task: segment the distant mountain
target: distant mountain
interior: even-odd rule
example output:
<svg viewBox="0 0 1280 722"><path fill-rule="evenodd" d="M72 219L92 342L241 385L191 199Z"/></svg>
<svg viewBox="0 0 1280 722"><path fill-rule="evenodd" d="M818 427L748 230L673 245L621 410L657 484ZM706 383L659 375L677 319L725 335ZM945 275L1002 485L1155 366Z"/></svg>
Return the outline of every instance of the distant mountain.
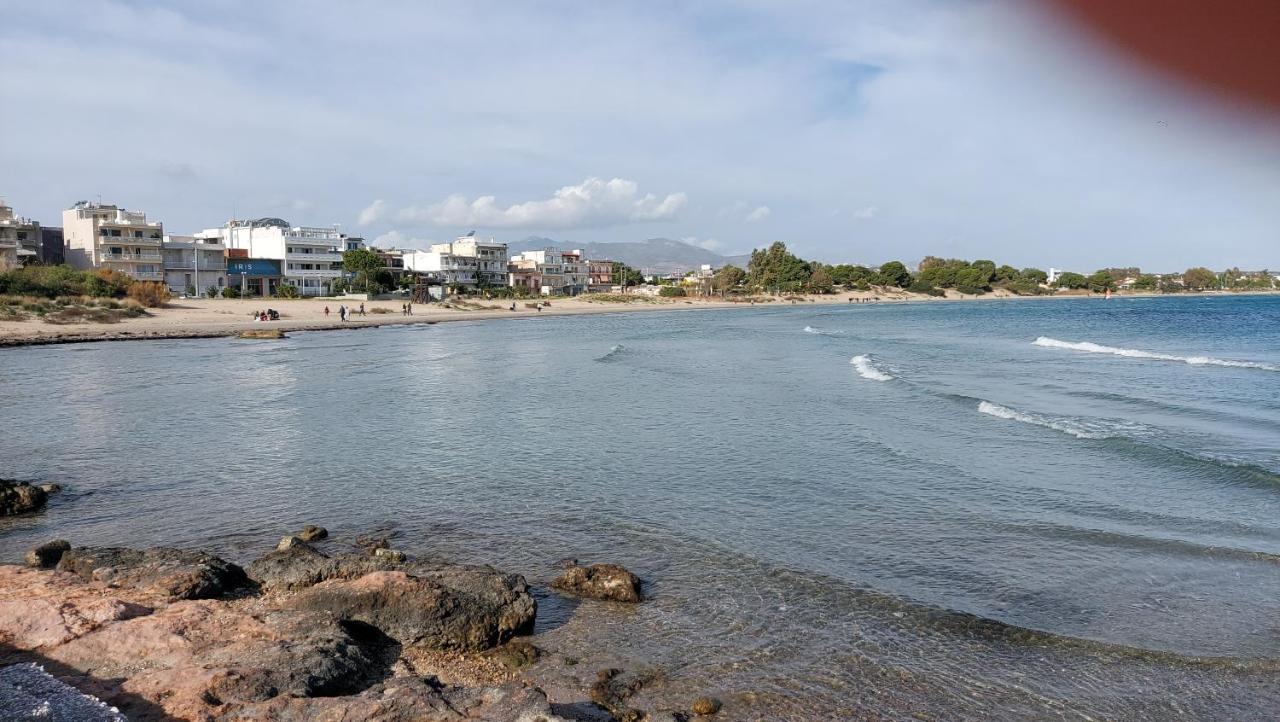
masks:
<svg viewBox="0 0 1280 722"><path fill-rule="evenodd" d="M514 255L527 250L539 250L549 247L565 250L582 249L588 258L616 260L647 272L668 273L694 270L707 263L717 268L730 263L745 268L749 255L725 256L685 242L664 238L653 238L636 242L614 242L580 243L561 241L543 237L531 236L508 245L510 255Z"/></svg>

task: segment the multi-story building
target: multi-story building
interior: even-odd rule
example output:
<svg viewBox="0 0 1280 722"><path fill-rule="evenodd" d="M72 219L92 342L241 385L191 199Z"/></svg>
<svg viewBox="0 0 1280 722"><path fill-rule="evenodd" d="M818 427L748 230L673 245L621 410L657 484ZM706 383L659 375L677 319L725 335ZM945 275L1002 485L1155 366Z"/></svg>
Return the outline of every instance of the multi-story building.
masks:
<svg viewBox="0 0 1280 722"><path fill-rule="evenodd" d="M41 262L47 265L61 265L65 262L63 229L59 227L53 227L41 226L41 241L40 258Z"/></svg>
<svg viewBox="0 0 1280 722"><path fill-rule="evenodd" d="M543 278L536 261L520 258L514 258L508 265L508 280L507 285L515 289L522 289L533 294L542 293Z"/></svg>
<svg viewBox="0 0 1280 722"><path fill-rule="evenodd" d="M609 291L614 284L613 261L609 260L588 260L589 272L588 290L595 292Z"/></svg>
<svg viewBox="0 0 1280 722"><path fill-rule="evenodd" d="M335 281L343 277L342 253L351 246L358 249L363 243L362 239L345 237L336 228L295 226L280 218L260 218L252 220L231 221L222 227L203 231L196 236L203 239L219 239L228 250L244 251L252 259L270 259L280 261L283 283L294 285L302 296L329 295Z"/></svg>
<svg viewBox="0 0 1280 722"><path fill-rule="evenodd" d="M15 216L13 209L0 198L0 268L11 268L41 258L42 236L40 224L33 220Z"/></svg>
<svg viewBox="0 0 1280 722"><path fill-rule="evenodd" d="M540 292L545 295L557 294L576 295L587 290L590 280L590 262L583 260L581 251L564 251L549 248L535 251L526 251L511 259L508 268L509 283L514 281L512 274L518 271L536 270L541 277ZM523 278L528 279L527 273Z"/></svg>
<svg viewBox="0 0 1280 722"><path fill-rule="evenodd" d="M67 264L79 269L106 268L125 273L137 280L164 281L161 249L163 234L163 223L148 220L144 212L130 211L114 205L81 201L63 212L63 228Z"/></svg>
<svg viewBox="0 0 1280 722"><path fill-rule="evenodd" d="M165 280L174 294L186 294L189 290L197 296L205 295L207 288L214 287L220 291L226 284L226 268L225 247L220 238L198 238L194 236L165 235L162 246L162 252Z"/></svg>
<svg viewBox="0 0 1280 722"><path fill-rule="evenodd" d="M508 282L507 261L507 245L493 240L482 241L471 235L460 237L449 243L433 244L427 251L404 251L402 257L405 270L429 274L449 286L478 287L506 286Z"/></svg>

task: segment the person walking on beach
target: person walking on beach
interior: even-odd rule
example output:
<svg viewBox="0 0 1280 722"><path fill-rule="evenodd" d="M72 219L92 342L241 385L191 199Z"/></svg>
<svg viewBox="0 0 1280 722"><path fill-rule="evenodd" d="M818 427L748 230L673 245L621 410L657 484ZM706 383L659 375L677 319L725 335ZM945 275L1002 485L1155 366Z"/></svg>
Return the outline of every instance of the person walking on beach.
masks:
<svg viewBox="0 0 1280 722"><path fill-rule="evenodd" d="M330 310L328 306L326 305L323 310L324 315L327 319L330 313Z"/></svg>
<svg viewBox="0 0 1280 722"><path fill-rule="evenodd" d="M406 304L407 310L407 315L411 316L413 315L412 310L412 302L410 302Z"/></svg>
<svg viewBox="0 0 1280 722"><path fill-rule="evenodd" d="M365 307L365 303L361 303L359 309L359 315L363 317L364 316L366 315Z"/></svg>
<svg viewBox="0 0 1280 722"><path fill-rule="evenodd" d="M346 313L347 313L345 305L340 305L338 311L339 317L341 322L346 322Z"/></svg>

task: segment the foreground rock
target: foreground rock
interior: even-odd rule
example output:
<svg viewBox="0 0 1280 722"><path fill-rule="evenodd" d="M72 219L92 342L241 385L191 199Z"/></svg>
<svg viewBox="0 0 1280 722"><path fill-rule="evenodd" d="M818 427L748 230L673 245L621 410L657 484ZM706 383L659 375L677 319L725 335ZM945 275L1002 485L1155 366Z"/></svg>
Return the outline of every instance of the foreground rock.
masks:
<svg viewBox="0 0 1280 722"><path fill-rule="evenodd" d="M295 591L288 603L296 609L328 612L340 618L374 625L403 644L471 651L489 649L532 627L536 613L536 604L523 577L480 566L428 564L409 561L401 554L327 556L302 542L272 551L249 565L248 574L267 592Z"/></svg>
<svg viewBox="0 0 1280 722"><path fill-rule="evenodd" d="M7 516L28 513L40 509L47 501L48 493L39 486L34 486L28 483L0 479L0 516Z"/></svg>
<svg viewBox="0 0 1280 722"><path fill-rule="evenodd" d="M167 548L140 550L109 547L82 547L63 551L56 569L76 574L86 580L103 582L109 586L135 589L161 595L171 600L217 598L245 586L250 582L243 569L236 565L206 553Z"/></svg>
<svg viewBox="0 0 1280 722"><path fill-rule="evenodd" d="M398 660L401 645L376 627L322 610L306 610L290 603L290 595L220 599L172 599L165 584L114 585L72 572L0 565L0 669L12 663L39 661L58 679L117 708L132 720L159 719L305 721L458 722L462 720L565 721L553 714L544 693L522 684L469 688L446 686L419 676ZM111 550L111 554L96 553L99 559L111 558L124 568L128 550ZM404 584L425 581L401 572L374 572L402 579ZM333 580L333 586L355 584L378 588L363 577L353 581ZM11 711L0 707L0 719L12 718Z"/></svg>
<svg viewBox="0 0 1280 722"><path fill-rule="evenodd" d="M29 566L39 568L52 568L58 564L64 552L70 550L71 546L67 540L58 539L39 545L28 551L24 558L25 563Z"/></svg>
<svg viewBox="0 0 1280 722"><path fill-rule="evenodd" d="M562 575L550 584L553 588L579 596L604 600L635 603L641 601L641 582L638 577L619 565L609 564L596 564L588 566L580 566L574 561Z"/></svg>
<svg viewBox="0 0 1280 722"><path fill-rule="evenodd" d="M253 339L270 340L287 338L283 329L275 328L269 329L253 329L243 330L239 332L238 337L244 339Z"/></svg>

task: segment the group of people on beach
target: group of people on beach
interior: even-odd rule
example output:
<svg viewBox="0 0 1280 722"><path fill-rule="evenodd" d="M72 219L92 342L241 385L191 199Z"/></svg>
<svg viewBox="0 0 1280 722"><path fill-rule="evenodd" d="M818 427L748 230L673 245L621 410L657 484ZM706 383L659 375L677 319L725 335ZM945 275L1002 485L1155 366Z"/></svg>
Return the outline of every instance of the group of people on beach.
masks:
<svg viewBox="0 0 1280 722"><path fill-rule="evenodd" d="M412 303L410 302L408 303L402 304L402 315L407 316L412 316Z"/></svg>
<svg viewBox="0 0 1280 722"><path fill-rule="evenodd" d="M255 311L252 315L254 321L259 322L274 321L279 320L280 316L279 312L269 308L264 311Z"/></svg>
<svg viewBox="0 0 1280 722"><path fill-rule="evenodd" d="M344 305L339 305L338 310L338 314L341 322L345 322L349 320L352 315L366 316L365 304L361 303L358 309L349 308ZM330 315L330 308L326 305L323 311L326 318Z"/></svg>

